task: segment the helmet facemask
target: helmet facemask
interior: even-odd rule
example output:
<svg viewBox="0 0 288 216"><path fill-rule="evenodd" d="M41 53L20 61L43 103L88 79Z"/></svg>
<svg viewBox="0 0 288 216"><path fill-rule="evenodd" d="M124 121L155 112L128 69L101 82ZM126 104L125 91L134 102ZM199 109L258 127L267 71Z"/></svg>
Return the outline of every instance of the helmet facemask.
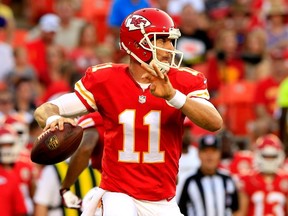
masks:
<svg viewBox="0 0 288 216"><path fill-rule="evenodd" d="M2 164L9 165L13 165L16 161L21 149L21 146L20 146L18 141L19 137L17 133L11 128L13 127L6 126L1 128L0 129L0 163Z"/></svg>
<svg viewBox="0 0 288 216"><path fill-rule="evenodd" d="M255 165L257 169L261 172L265 174L273 174L277 172L279 168L283 165L285 159L285 155L282 144L281 140L275 135L273 134L267 134L265 135L260 137L256 139L255 160Z"/></svg>
<svg viewBox="0 0 288 216"><path fill-rule="evenodd" d="M159 70L164 73L165 72L169 71L170 68L179 68L181 64L183 58L183 54L180 50L176 50L177 40L181 35L179 29L171 28L170 27L169 32L157 32L145 33L145 30L142 24L141 29L141 31L143 35L143 37L139 44L142 48L152 53L152 58L149 63L149 64L152 69L152 63L155 63ZM171 50L163 48L157 46L157 39L160 37L169 37L167 38L173 40L173 44L174 50ZM161 62L157 57L157 50L161 50L170 53L172 57L170 63L165 62Z"/></svg>
<svg viewBox="0 0 288 216"><path fill-rule="evenodd" d="M263 173L270 174L276 173L277 171L282 165L284 161L285 157L284 152L273 147L269 146L270 147L266 147L261 150L257 151L255 157L255 164L258 170Z"/></svg>
<svg viewBox="0 0 288 216"><path fill-rule="evenodd" d="M19 153L19 149L18 149L16 144L10 144L12 145L8 145L2 146L0 148L0 163L2 164L9 165L14 164L17 159Z"/></svg>

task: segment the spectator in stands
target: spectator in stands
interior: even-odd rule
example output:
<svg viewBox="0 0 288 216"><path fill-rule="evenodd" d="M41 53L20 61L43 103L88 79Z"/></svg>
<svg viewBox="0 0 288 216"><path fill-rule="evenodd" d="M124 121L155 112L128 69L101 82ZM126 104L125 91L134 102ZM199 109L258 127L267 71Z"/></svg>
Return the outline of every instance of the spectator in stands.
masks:
<svg viewBox="0 0 288 216"><path fill-rule="evenodd" d="M54 6L54 12L59 18L59 23L57 29L57 31L55 31L55 43L59 45L64 47L68 52L72 49L76 47L79 40L79 36L81 28L85 24L85 20L76 17L76 11L75 9L77 8L74 0L56 0ZM27 41L35 40L37 38L41 35L41 24L39 27L39 25L30 30L27 37Z"/></svg>
<svg viewBox="0 0 288 216"><path fill-rule="evenodd" d="M148 0L114 0L111 6L108 16L108 29L112 36L112 41L114 44L115 53L115 57L114 61L119 62L122 60L123 56L125 56L124 52L118 51L119 49L119 35L120 27L124 19L132 12L142 8L147 8L152 6Z"/></svg>
<svg viewBox="0 0 288 216"><path fill-rule="evenodd" d="M56 34L55 40L57 44L64 47L69 53L70 50L78 46L77 45L79 40L80 34L82 28L85 24L86 23L84 19L78 18L76 16L76 11L77 7L76 2L75 0L59 0L55 1L55 13L59 16L60 20L60 25L59 29Z"/></svg>
<svg viewBox="0 0 288 216"><path fill-rule="evenodd" d="M3 37L5 37L4 41L9 44L11 44L13 40L16 24L15 22L14 13L12 9L7 5L2 3L2 0L0 0L0 29L5 26L4 32L5 36Z"/></svg>
<svg viewBox="0 0 288 216"><path fill-rule="evenodd" d="M241 56L244 61L245 65L245 80L251 81L253 82L258 81L267 77L271 72L271 59L268 52L266 45L266 32L259 28L251 31L247 33L244 43L242 51Z"/></svg>
<svg viewBox="0 0 288 216"><path fill-rule="evenodd" d="M28 0L24 1L17 1L18 4L22 4L20 7L21 13L23 13L23 14L26 19L25 21L28 22L25 24L29 27L34 27L38 22L41 17L46 14L55 12L54 11L54 5L56 1L52 0L43 0L39 1ZM16 1L13 1L13 5L15 6Z"/></svg>
<svg viewBox="0 0 288 216"><path fill-rule="evenodd" d="M240 1L235 0L230 7L228 17L229 15L230 28L231 28L235 31L237 36L238 46L239 51L242 51L246 36L248 32L252 30L251 22L252 22L251 14L252 12L251 5L251 1Z"/></svg>
<svg viewBox="0 0 288 216"><path fill-rule="evenodd" d="M69 54L68 58L75 66L79 73L84 74L88 66L99 64L104 62L100 62L100 58L96 55L98 55L97 50L98 47L96 31L96 30L93 24L87 23L87 24L83 26L80 32L80 35L78 44L76 48L72 49L70 53Z"/></svg>
<svg viewBox="0 0 288 216"><path fill-rule="evenodd" d="M2 39L0 37L0 57L1 55L0 62L0 81L4 81L5 77L13 68L14 66L13 49L11 45L12 40L9 35L5 35L7 36ZM0 31L2 31L2 30L7 32L9 27L7 19L5 17L1 16L1 4L0 6Z"/></svg>
<svg viewBox="0 0 288 216"><path fill-rule="evenodd" d="M66 61L65 54L62 48L57 45L53 45L48 48L47 51L46 55L47 59L47 73L50 77L51 83L45 90L41 96L37 99L37 104L41 104L50 100L64 93L71 91L70 81L71 75L74 71L74 66L71 62Z"/></svg>
<svg viewBox="0 0 288 216"><path fill-rule="evenodd" d="M12 92L7 88L4 88L0 90L0 124L2 124L5 120L8 115L15 115L16 112L14 108L14 100Z"/></svg>
<svg viewBox="0 0 288 216"><path fill-rule="evenodd" d="M108 24L112 33L115 35L115 38L119 37L119 30L123 20L133 11L143 8L151 7L149 1L145 0L124 0L126 1L120 0L114 0L111 6L111 11L110 9L108 20Z"/></svg>
<svg viewBox="0 0 288 216"><path fill-rule="evenodd" d="M28 58L28 54L27 50L24 46L14 47L14 53L13 51L14 57L15 65L13 69L9 72L5 78L5 80L10 87L11 85L12 89L13 89L18 81L23 78L33 80L34 83L37 87L38 79L37 81L38 78L35 70L31 64L29 64Z"/></svg>
<svg viewBox="0 0 288 216"><path fill-rule="evenodd" d="M56 81L59 80L60 73L62 66L66 61L67 59L66 54L64 49L58 45L54 44L47 47L45 55L46 59L47 67L46 71L46 75L49 76L49 77L51 84Z"/></svg>
<svg viewBox="0 0 288 216"><path fill-rule="evenodd" d="M240 57L238 51L238 44L236 32L233 30L226 29L222 29L222 30L218 32L218 36L215 42L215 47L214 45L215 52L207 60L207 75L206 75L208 82L208 89L212 98L216 95L221 85L234 83L244 78L244 62Z"/></svg>
<svg viewBox="0 0 288 216"><path fill-rule="evenodd" d="M205 10L208 15L212 18L222 18L228 15L229 11L231 6L234 1L235 0L205 0Z"/></svg>
<svg viewBox="0 0 288 216"><path fill-rule="evenodd" d="M26 208L23 196L20 190L20 182L15 173L11 173L11 167L14 162L16 158L14 154L15 146L15 141L17 138L17 134L8 128L1 125L0 130L0 189L1 193L0 200L0 215L11 215L23 216L27 216L27 208Z"/></svg>
<svg viewBox="0 0 288 216"><path fill-rule="evenodd" d="M14 104L15 109L18 113L19 117L20 115L22 120L23 119L25 123L29 124L33 119L33 114L36 108L35 99L36 101L36 94L35 96L36 89L33 80L32 80L28 78L21 78L16 82L14 88L15 86L14 93L15 93Z"/></svg>
<svg viewBox="0 0 288 216"><path fill-rule="evenodd" d="M88 0L81 0L81 7L79 12L79 16L84 19L87 20L85 21L94 25L96 30L97 30L97 42L101 43L105 43L108 42L110 37L108 33L108 26L107 19L111 5L114 2L111 0L102 1Z"/></svg>
<svg viewBox="0 0 288 216"><path fill-rule="evenodd" d="M188 5L194 8L197 13L201 13L205 12L205 1L203 0L168 0L168 2L167 13L171 15L172 17L175 16L181 16L182 11L184 6Z"/></svg>
<svg viewBox="0 0 288 216"><path fill-rule="evenodd" d="M288 14L287 6L283 0L269 0L267 5L270 7L268 7L267 18L267 22L264 28L266 32L267 38L267 47L269 52L277 54L278 52L282 52L283 50L287 49L288 41L288 27L286 22L286 18Z"/></svg>
<svg viewBox="0 0 288 216"><path fill-rule="evenodd" d="M226 172L221 171L218 167L221 159L220 143L216 136L212 135L205 135L199 141L199 156L201 163L200 168L194 172L191 176L187 178L182 191L179 203L180 210L185 216L190 215L200 216L201 215L216 215L227 216L238 211L239 206L238 193L235 183L231 176Z"/></svg>
<svg viewBox="0 0 288 216"><path fill-rule="evenodd" d="M200 18L201 20L200 14L189 4L184 5L180 14L180 21L179 28L181 33L181 37L178 41L178 49L184 53L183 64L189 67L194 65L203 63L206 59L207 52L212 49L212 42L209 37L208 33L199 26Z"/></svg>
<svg viewBox="0 0 288 216"><path fill-rule="evenodd" d="M167 13L168 13L168 6L171 1L172 0L155 0L153 1L154 0L150 1L152 5L152 7L154 7L164 11ZM174 18L174 16L170 14L171 17ZM176 22L176 20L173 21Z"/></svg>
<svg viewBox="0 0 288 216"><path fill-rule="evenodd" d="M288 74L287 58L285 53L280 53L280 55L272 55L272 67L271 74L266 78L257 82L256 85L256 90L254 96L255 109L256 117L255 124L254 128L257 129L257 125L262 122L267 125L269 131L264 131L263 134L258 134L258 136L264 135L265 133L272 132L274 133L279 131L277 120L276 122L277 116L276 118L277 110L277 94L280 83Z"/></svg>
<svg viewBox="0 0 288 216"><path fill-rule="evenodd" d="M267 134L257 138L254 158L255 170L246 175L241 178L240 199L240 211L241 215L287 215L288 213L287 207L288 201L287 195L288 191L288 177L287 172L285 172L280 168L283 164L285 156L281 142L277 136L272 134Z"/></svg>
<svg viewBox="0 0 288 216"><path fill-rule="evenodd" d="M57 31L59 30L60 20L58 16L54 14L44 14L46 15L42 16L39 22L41 33L39 37L29 42L27 42L26 47L28 51L29 49L28 55L29 53L29 63L32 64L36 71L38 79L42 86L45 88L49 85L51 80L49 75L47 75L47 68L46 51L48 47L54 44L55 44L55 36Z"/></svg>

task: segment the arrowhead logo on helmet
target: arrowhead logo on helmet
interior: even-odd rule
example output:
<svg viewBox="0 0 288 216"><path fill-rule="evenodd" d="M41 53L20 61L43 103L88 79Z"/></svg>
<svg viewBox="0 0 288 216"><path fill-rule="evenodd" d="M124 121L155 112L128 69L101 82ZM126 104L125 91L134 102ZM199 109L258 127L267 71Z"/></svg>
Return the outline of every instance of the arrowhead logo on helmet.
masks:
<svg viewBox="0 0 288 216"><path fill-rule="evenodd" d="M151 23L151 22L144 17L139 15L133 15L127 19L126 22L126 27L130 30L128 31L139 30L141 27L141 23L145 24L142 26L146 27L152 24Z"/></svg>

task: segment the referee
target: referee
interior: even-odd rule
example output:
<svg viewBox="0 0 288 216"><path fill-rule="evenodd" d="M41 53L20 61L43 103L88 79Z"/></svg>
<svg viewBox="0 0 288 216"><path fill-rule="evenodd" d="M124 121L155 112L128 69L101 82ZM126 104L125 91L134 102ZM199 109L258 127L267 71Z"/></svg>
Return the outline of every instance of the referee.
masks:
<svg viewBox="0 0 288 216"><path fill-rule="evenodd" d="M220 143L215 135L206 135L201 137L199 143L199 158L201 162L201 166L189 177L186 180L182 192L180 196L179 205L181 212L186 216L228 216L235 215L239 207L238 198L238 192L236 188L235 183L231 177L227 172L219 170L218 166L219 166L221 155Z"/></svg>

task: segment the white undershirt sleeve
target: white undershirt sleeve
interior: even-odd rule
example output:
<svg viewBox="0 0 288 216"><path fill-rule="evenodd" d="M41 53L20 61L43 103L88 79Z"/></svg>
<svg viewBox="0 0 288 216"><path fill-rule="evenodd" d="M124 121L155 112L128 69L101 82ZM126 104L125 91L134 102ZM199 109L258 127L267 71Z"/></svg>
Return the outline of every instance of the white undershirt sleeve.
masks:
<svg viewBox="0 0 288 216"><path fill-rule="evenodd" d="M75 93L67 93L69 94L65 94L53 100L49 101L49 103L51 103L57 106L58 106L59 110L61 116L71 117L83 115L87 113L88 113L88 111L84 104L81 101L77 96Z"/></svg>

